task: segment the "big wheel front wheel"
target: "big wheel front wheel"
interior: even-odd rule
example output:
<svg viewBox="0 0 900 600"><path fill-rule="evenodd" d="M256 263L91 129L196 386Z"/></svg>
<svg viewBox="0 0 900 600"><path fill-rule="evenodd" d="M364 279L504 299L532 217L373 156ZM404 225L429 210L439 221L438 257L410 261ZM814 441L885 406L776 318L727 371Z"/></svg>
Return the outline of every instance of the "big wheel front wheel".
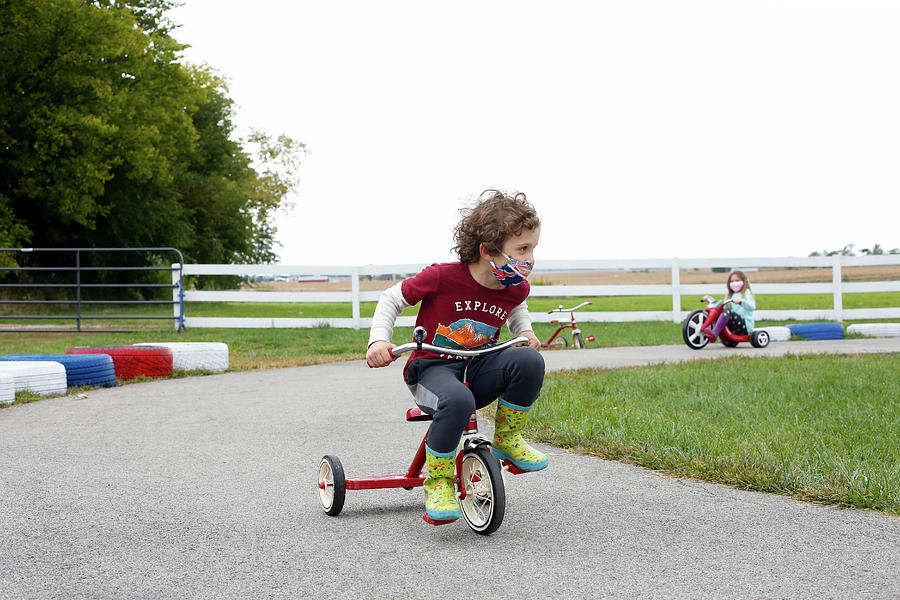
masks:
<svg viewBox="0 0 900 600"><path fill-rule="evenodd" d="M576 349L580 349L584 348L584 341L581 333L573 333L573 344Z"/></svg>
<svg viewBox="0 0 900 600"><path fill-rule="evenodd" d="M467 496L460 501L462 515L470 528L478 534L488 535L500 528L505 512L505 491L500 463L485 446L480 446L466 452L463 459L461 478Z"/></svg>
<svg viewBox="0 0 900 600"><path fill-rule="evenodd" d="M702 326L708 315L704 309L698 309L693 311L687 316L683 322L683 341L691 348L697 350L706 346L710 342L701 331Z"/></svg>
<svg viewBox="0 0 900 600"><path fill-rule="evenodd" d="M322 507L325 513L331 516L337 516L342 510L345 498L346 484L344 470L340 461L336 456L326 455L321 459L318 481L319 494Z"/></svg>

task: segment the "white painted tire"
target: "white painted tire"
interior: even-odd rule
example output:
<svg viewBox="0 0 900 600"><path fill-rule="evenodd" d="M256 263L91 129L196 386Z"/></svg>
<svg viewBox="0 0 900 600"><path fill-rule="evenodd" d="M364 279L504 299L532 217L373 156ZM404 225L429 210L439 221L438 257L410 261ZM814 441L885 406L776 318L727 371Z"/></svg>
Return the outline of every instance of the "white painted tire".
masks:
<svg viewBox="0 0 900 600"><path fill-rule="evenodd" d="M754 331L762 329L766 331L769 335L770 341L788 341L791 337L791 332L788 327L778 326L772 326L768 327L755 328Z"/></svg>
<svg viewBox="0 0 900 600"><path fill-rule="evenodd" d="M201 369L209 371L226 371L229 366L229 350L227 344L215 342L156 342L133 344L137 346L156 346L168 348L173 352L173 370L190 370Z"/></svg>
<svg viewBox="0 0 900 600"><path fill-rule="evenodd" d="M26 390L39 395L54 395L65 394L67 389L65 368L60 362L46 361L3 361L0 365L0 373L5 373L12 376L14 380L14 388L16 392Z"/></svg>
<svg viewBox="0 0 900 600"><path fill-rule="evenodd" d="M856 334L877 337L900 337L900 323L871 323L867 324L854 324L847 327L847 334Z"/></svg>
<svg viewBox="0 0 900 600"><path fill-rule="evenodd" d="M0 405L13 403L15 400L15 388L13 375L0 372Z"/></svg>

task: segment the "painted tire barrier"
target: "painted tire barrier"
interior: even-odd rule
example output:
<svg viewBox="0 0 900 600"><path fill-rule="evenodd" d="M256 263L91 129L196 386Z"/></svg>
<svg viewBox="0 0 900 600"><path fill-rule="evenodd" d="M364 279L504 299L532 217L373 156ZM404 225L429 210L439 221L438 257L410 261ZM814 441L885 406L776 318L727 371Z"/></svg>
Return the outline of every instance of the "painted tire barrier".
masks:
<svg viewBox="0 0 900 600"><path fill-rule="evenodd" d="M51 395L66 394L66 374L64 366L58 362L48 361L2 361L0 365L0 372L12 376L14 380L14 388L16 392L26 390L39 395Z"/></svg>
<svg viewBox="0 0 900 600"><path fill-rule="evenodd" d="M791 331L788 327L776 326L771 326L769 327L763 327L754 329L754 331L759 330L765 330L769 335L770 341L788 341L791 337Z"/></svg>
<svg viewBox="0 0 900 600"><path fill-rule="evenodd" d="M877 337L900 337L900 323L871 323L867 324L855 324L847 326L847 334L856 334Z"/></svg>
<svg viewBox="0 0 900 600"><path fill-rule="evenodd" d="M153 346L115 345L108 346L81 346L67 349L66 354L106 354L110 356L114 365L115 374L118 379L132 379L140 376L155 377L167 377L173 374L173 358L171 349Z"/></svg>
<svg viewBox="0 0 900 600"><path fill-rule="evenodd" d="M810 340L823 340L844 339L844 327L839 323L811 323L809 324L799 324L787 326L791 333L792 338L802 338Z"/></svg>
<svg viewBox="0 0 900 600"><path fill-rule="evenodd" d="M10 404L15 401L15 391L14 378L11 374L0 372L0 405Z"/></svg>
<svg viewBox="0 0 900 600"><path fill-rule="evenodd" d="M139 343L134 346L153 346L169 348L173 354L173 369L178 370L188 370L201 369L209 371L226 371L229 366L229 349L227 344L218 342L163 342L159 343Z"/></svg>
<svg viewBox="0 0 900 600"><path fill-rule="evenodd" d="M0 356L0 361L47 361L58 362L64 366L66 374L67 386L71 387L86 386L93 386L110 387L116 385L116 378L112 358L105 354L9 354Z"/></svg>

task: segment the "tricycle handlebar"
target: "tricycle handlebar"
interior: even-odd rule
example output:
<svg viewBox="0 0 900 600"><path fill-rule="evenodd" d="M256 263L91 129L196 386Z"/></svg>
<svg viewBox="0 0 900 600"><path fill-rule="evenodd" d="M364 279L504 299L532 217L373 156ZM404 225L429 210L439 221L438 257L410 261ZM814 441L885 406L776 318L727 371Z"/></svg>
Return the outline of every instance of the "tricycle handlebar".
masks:
<svg viewBox="0 0 900 600"><path fill-rule="evenodd" d="M404 353L419 349L441 354L463 357L473 357L505 349L511 347L527 345L529 342L527 338L520 336L487 348L476 350L461 350L436 346L429 344L412 342L397 346L391 349L391 353L395 356L399 356Z"/></svg>
<svg viewBox="0 0 900 600"><path fill-rule="evenodd" d="M592 305L592 301L586 301L574 307L570 308L563 308L562 305L555 309L548 311L548 314L551 314L555 312L571 312L579 309L583 307L588 305Z"/></svg>
<svg viewBox="0 0 900 600"><path fill-rule="evenodd" d="M715 298L711 296L707 296L709 299L707 306L712 308L716 308L733 302L733 299L729 298L719 301L715 300ZM700 303L705 301L701 298Z"/></svg>

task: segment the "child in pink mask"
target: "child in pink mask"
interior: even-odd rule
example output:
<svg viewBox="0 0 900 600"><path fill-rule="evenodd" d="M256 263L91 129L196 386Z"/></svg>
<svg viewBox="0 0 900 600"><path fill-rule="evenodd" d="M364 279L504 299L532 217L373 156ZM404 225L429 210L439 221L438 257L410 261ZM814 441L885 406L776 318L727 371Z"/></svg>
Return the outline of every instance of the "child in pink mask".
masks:
<svg viewBox="0 0 900 600"><path fill-rule="evenodd" d="M726 285L726 299L731 299L732 303L727 305L713 327L712 331L703 328L702 332L711 342L715 341L727 325L731 332L740 335L749 335L754 329L754 321L753 312L756 307L754 297L750 289L750 283L745 273L739 270L734 270L729 275ZM710 297L704 295L703 300L708 302Z"/></svg>

